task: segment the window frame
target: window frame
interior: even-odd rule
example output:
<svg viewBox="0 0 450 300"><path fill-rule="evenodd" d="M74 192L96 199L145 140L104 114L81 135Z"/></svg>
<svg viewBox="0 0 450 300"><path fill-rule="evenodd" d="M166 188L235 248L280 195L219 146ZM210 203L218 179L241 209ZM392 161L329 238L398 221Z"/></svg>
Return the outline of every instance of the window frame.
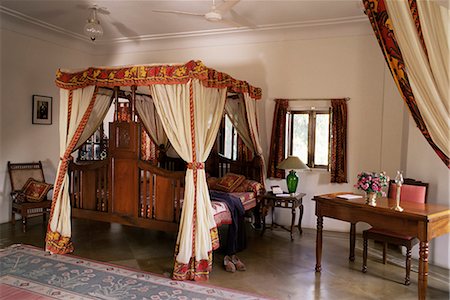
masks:
<svg viewBox="0 0 450 300"><path fill-rule="evenodd" d="M294 115L299 115L301 114L308 115L309 118L308 123L308 139L307 160L306 164L311 168L316 169L322 169L329 170L331 154L331 108L327 109L293 109L288 111L286 117L287 121L286 148L286 155L292 155L293 146L294 128ZM315 161L315 153L316 131L316 116L325 114L329 115L328 142L328 165L316 165L314 161Z"/></svg>
<svg viewBox="0 0 450 300"><path fill-rule="evenodd" d="M237 140L237 136L238 134L236 129L230 119L226 113L224 113L222 118L218 136L219 142L218 153L222 156L233 161L237 161L238 159ZM230 133L231 139L231 157L227 157L225 154L225 148L227 135L226 134L226 128L225 123L227 118L231 125L231 135Z"/></svg>

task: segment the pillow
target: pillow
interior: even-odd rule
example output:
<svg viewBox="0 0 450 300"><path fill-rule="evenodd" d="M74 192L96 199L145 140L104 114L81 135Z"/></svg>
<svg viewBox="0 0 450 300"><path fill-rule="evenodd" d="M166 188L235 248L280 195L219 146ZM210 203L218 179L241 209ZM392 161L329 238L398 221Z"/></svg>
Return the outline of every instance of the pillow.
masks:
<svg viewBox="0 0 450 300"><path fill-rule="evenodd" d="M223 177L218 179L216 183L215 189L221 191L227 192L230 193L234 191L245 179L245 176L232 173L228 173Z"/></svg>
<svg viewBox="0 0 450 300"><path fill-rule="evenodd" d="M261 192L263 189L263 185L260 183L256 181L248 179L245 179L242 184L235 189L234 192L254 192L256 196L257 195L261 194Z"/></svg>
<svg viewBox="0 0 450 300"><path fill-rule="evenodd" d="M30 202L39 202L43 201L46 197L49 191L53 186L44 182L40 182L33 179L34 178L29 178L25 184L22 189L22 193L25 195L27 201Z"/></svg>
<svg viewBox="0 0 450 300"><path fill-rule="evenodd" d="M215 190L216 188L216 186L218 179L217 177L208 177L207 180L207 184L209 189L211 190Z"/></svg>

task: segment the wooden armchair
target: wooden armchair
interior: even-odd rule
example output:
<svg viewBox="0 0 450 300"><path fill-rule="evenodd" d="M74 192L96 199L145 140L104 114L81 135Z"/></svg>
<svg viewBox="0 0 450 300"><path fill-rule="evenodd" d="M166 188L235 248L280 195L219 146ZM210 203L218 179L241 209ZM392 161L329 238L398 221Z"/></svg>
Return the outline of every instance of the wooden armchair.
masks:
<svg viewBox="0 0 450 300"><path fill-rule="evenodd" d="M52 201L47 198L47 194L52 185L45 184L39 187L39 192L42 194L37 198L28 197L24 192L24 187L30 187L34 182L45 183L45 180L41 161L34 163L14 163L8 162L8 170L10 178L11 186L12 210L11 220L14 225L15 221L15 214L20 214L22 217L22 229L24 233L26 230L27 218L40 215L43 215L44 225L46 221L46 215L50 210ZM32 203L30 199L34 199Z"/></svg>
<svg viewBox="0 0 450 300"><path fill-rule="evenodd" d="M399 232L393 232L370 227L370 229L363 231L363 265L362 270L365 274L367 270L368 239L372 239L383 243L383 263L386 264L386 259L387 243L406 247L406 267L405 285L410 285L411 254L412 247L418 243L418 239L416 237L408 236ZM407 202L426 203L427 197L428 183L424 183L416 180L407 178L402 185L400 199L401 203ZM397 190L397 186L393 180L389 183L388 197L395 199Z"/></svg>

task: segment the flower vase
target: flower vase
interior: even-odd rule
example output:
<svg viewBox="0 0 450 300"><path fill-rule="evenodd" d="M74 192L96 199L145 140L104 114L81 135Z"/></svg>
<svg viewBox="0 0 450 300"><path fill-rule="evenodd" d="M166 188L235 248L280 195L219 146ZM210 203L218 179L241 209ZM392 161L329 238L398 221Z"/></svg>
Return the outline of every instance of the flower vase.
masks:
<svg viewBox="0 0 450 300"><path fill-rule="evenodd" d="M376 206L376 202L377 194L376 192L366 192L366 204L370 205L371 206Z"/></svg>

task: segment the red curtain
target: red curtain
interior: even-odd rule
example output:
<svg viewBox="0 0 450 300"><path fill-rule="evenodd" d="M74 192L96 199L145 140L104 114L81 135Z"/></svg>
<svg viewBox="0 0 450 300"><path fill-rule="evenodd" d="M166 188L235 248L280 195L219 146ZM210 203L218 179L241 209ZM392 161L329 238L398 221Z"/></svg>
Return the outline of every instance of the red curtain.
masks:
<svg viewBox="0 0 450 300"><path fill-rule="evenodd" d="M276 103L274 113L271 141L270 152L268 164L267 177L281 178L285 178L285 170L276 169L279 163L284 160L285 156L285 141L286 121L286 117L287 111L289 104L288 100L284 99L276 99L275 101Z"/></svg>
<svg viewBox="0 0 450 300"><path fill-rule="evenodd" d="M347 152L346 154L347 146L347 105L345 99L331 99L332 114L331 127L332 125L331 154L330 167L331 183L347 183Z"/></svg>
<svg viewBox="0 0 450 300"><path fill-rule="evenodd" d="M418 108L407 76L401 51L397 43L390 18L389 17L384 0L363 0L366 12L378 41L395 82L404 100L407 105L416 124L430 145L449 169L450 163L449 157L445 155L433 141L429 133ZM416 0L409 0L411 14L415 22L418 35L422 41L422 46L427 53L423 38L420 23L419 13L418 13Z"/></svg>
<svg viewBox="0 0 450 300"><path fill-rule="evenodd" d="M144 128L143 124L141 127L141 142L140 146L141 154L141 159L147 161L148 161L156 165L158 164L159 151L158 147L155 143L151 138Z"/></svg>
<svg viewBox="0 0 450 300"><path fill-rule="evenodd" d="M237 158L239 161L243 161L248 162L253 160L254 158L254 153L251 149L247 147L240 136L238 134L237 139Z"/></svg>

